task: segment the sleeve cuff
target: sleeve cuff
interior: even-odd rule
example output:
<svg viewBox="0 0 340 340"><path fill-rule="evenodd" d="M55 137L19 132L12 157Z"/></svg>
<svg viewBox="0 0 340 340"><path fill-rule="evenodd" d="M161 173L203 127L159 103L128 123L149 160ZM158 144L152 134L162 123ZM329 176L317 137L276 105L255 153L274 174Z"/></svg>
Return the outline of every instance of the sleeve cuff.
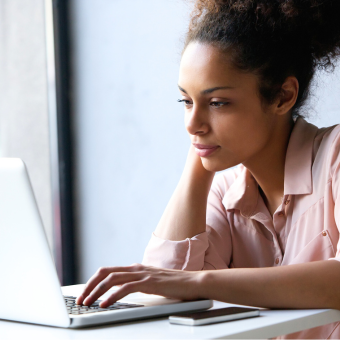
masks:
<svg viewBox="0 0 340 340"><path fill-rule="evenodd" d="M205 232L194 236L181 241L172 241L159 238L153 233L148 245L145 251L142 263L145 265L149 265L162 268L195 271L193 270L202 270L204 266L204 261L205 253L208 247L208 240L207 233Z"/></svg>

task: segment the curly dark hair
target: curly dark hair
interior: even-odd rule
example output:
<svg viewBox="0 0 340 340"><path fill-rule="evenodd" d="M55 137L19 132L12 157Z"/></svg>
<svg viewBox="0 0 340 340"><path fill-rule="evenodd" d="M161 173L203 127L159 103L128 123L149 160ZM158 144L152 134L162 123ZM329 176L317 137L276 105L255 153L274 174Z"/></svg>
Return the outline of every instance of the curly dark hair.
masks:
<svg viewBox="0 0 340 340"><path fill-rule="evenodd" d="M299 92L297 100L292 112L294 117L299 115L299 110L309 95L311 82L317 69L334 69L334 62L340 54L340 0L196 0L194 9L191 15L191 20L186 38L185 48L190 42L195 41L214 45L223 51L231 54L234 65L239 69L249 72L253 72L259 76L259 92L261 96L267 103L271 103L281 92L281 87L288 76L295 76L299 82Z"/></svg>

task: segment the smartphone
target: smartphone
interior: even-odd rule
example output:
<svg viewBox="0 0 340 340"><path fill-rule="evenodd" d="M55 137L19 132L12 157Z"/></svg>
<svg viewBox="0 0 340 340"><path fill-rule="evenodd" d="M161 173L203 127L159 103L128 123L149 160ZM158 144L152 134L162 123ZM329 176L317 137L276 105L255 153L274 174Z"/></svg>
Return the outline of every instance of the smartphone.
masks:
<svg viewBox="0 0 340 340"><path fill-rule="evenodd" d="M260 310L255 308L233 307L226 307L228 308L223 308L191 313L183 313L175 315L169 316L170 323L174 324L189 325L193 326L198 325L203 325L222 322L236 320L246 318L255 317L260 315Z"/></svg>

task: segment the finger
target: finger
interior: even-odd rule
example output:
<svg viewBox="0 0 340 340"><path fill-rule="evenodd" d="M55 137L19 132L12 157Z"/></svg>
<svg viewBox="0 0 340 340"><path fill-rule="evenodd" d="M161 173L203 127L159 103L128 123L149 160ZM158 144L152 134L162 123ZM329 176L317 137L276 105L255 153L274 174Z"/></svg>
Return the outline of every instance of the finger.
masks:
<svg viewBox="0 0 340 340"><path fill-rule="evenodd" d="M111 273L102 281L98 284L84 301L84 305L90 305L106 292L113 286L117 285L118 284L124 284L133 281L141 280L143 278L143 274L139 272L135 273Z"/></svg>
<svg viewBox="0 0 340 340"><path fill-rule="evenodd" d="M78 304L82 304L85 299L98 284L99 283L108 275L113 271L114 267L100 267L96 272L88 281L86 284L84 289L81 295L76 299L76 303Z"/></svg>
<svg viewBox="0 0 340 340"><path fill-rule="evenodd" d="M144 279L140 281L135 281L124 284L121 288L114 293L108 298L100 303L100 308L105 308L111 305L129 294L137 292L142 292L145 284L145 283Z"/></svg>
<svg viewBox="0 0 340 340"><path fill-rule="evenodd" d="M112 272L126 272L137 271L137 270L142 268L143 266L138 264L134 264L130 266L110 267L103 267L99 268L95 274L89 279L81 295L77 297L76 303L81 305L86 298L99 283L108 275Z"/></svg>
<svg viewBox="0 0 340 340"><path fill-rule="evenodd" d="M97 283L97 281L100 282L100 277L104 275L104 269L108 269L104 267L100 267L96 272L87 282L81 295L78 296L76 300L76 303L80 305L84 302L83 301L92 290L93 288Z"/></svg>
<svg viewBox="0 0 340 340"><path fill-rule="evenodd" d="M134 264L129 266L103 267L99 268L95 274L90 278L86 285L82 294L76 300L77 304L82 304L83 302L86 298L99 283L100 282L108 275L113 272L130 272L139 271L144 269L144 266L140 264Z"/></svg>

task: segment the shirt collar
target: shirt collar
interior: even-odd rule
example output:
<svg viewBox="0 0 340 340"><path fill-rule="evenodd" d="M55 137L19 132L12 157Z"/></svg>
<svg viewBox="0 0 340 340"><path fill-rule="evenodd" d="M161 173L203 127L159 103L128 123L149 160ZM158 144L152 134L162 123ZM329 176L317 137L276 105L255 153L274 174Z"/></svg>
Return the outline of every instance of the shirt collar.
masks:
<svg viewBox="0 0 340 340"><path fill-rule="evenodd" d="M248 169L241 164L239 169L240 173L236 179L229 188L226 193L222 201L223 204L226 210L231 209L238 209L243 216L248 217L253 215L256 207L259 196L258 184Z"/></svg>
<svg viewBox="0 0 340 340"><path fill-rule="evenodd" d="M312 181L312 173L313 149L314 141L318 128L312 124L309 123L300 117L297 120L292 131L287 150L285 166L284 193L286 195L290 195L311 194L313 190Z"/></svg>
<svg viewBox="0 0 340 340"><path fill-rule="evenodd" d="M284 195L312 194L312 171L313 149L314 139L318 130L317 127L307 122L301 117L296 120L293 128L288 145L286 156L284 186ZM259 196L258 184L248 169L240 164L239 175L227 191L222 202L224 206L227 210L234 209L238 209L243 216L250 217L256 213L256 208L258 204Z"/></svg>

